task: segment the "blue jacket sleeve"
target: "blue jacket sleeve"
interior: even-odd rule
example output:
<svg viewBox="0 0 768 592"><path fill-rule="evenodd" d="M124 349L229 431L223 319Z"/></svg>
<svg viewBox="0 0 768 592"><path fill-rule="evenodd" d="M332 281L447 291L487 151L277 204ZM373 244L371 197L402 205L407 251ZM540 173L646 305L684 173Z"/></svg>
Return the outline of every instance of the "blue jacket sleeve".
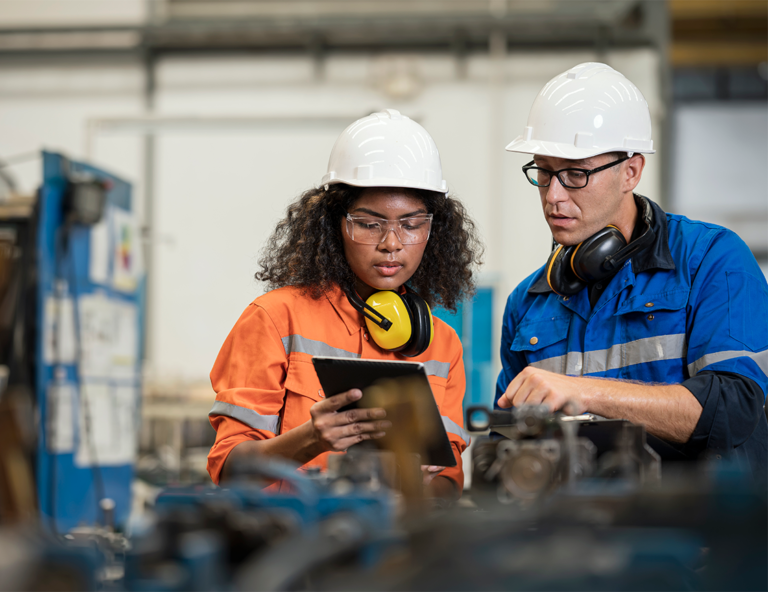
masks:
<svg viewBox="0 0 768 592"><path fill-rule="evenodd" d="M516 322L514 316L515 305L514 304L514 299L517 293L517 289L509 297L505 308L501 340L501 358L502 368L497 380L494 408L498 408L498 401L505 391L507 387L514 377L526 367L527 362L522 354L511 350L512 341L516 332Z"/></svg>
<svg viewBox="0 0 768 592"><path fill-rule="evenodd" d="M748 248L734 233L720 229L703 254L700 264L691 260L691 267L698 270L692 280L688 316L687 338L688 348L686 361L690 378L682 383L702 404L702 414L687 447L690 452L706 449L721 451L727 455L745 446L741 452L750 457L759 455L751 460L764 467L766 463L766 420L763 407L768 386L768 287L765 278Z"/></svg>

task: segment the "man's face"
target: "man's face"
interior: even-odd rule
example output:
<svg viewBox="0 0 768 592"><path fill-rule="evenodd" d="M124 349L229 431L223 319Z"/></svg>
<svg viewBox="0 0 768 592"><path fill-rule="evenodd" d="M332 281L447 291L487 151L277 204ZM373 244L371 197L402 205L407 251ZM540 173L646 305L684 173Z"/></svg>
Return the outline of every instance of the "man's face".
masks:
<svg viewBox="0 0 768 592"><path fill-rule="evenodd" d="M594 174L590 176L587 186L579 189L569 189L562 186L554 175L549 187L539 188L540 197L545 217L555 241L562 245L568 246L578 244L609 224L616 224L619 219L619 211L622 204L622 195L620 189L620 176L624 162L614 167ZM614 161L616 156L611 153L580 160L571 160L547 156L534 156L535 166L553 171L569 168L593 169Z"/></svg>

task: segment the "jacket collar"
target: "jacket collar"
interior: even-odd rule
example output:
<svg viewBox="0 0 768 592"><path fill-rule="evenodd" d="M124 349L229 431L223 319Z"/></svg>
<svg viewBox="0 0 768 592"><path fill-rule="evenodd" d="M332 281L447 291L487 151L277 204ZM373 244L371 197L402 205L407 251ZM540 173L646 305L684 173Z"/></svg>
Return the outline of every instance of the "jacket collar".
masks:
<svg viewBox="0 0 768 592"><path fill-rule="evenodd" d="M670 251L666 214L655 202L639 194L634 194L636 204L641 200L647 200L651 207L652 211L651 227L656 235L652 244L647 248L634 255L631 259L632 270L636 274L654 269L667 270L675 270L675 264ZM527 291L532 294L540 294L552 292L546 279L546 265L538 271L539 276Z"/></svg>
<svg viewBox="0 0 768 592"><path fill-rule="evenodd" d="M335 285L332 288L325 292L325 296L328 300L348 330L349 334L358 333L362 326L362 319L360 314L352 305L349 301L344 291L339 286Z"/></svg>

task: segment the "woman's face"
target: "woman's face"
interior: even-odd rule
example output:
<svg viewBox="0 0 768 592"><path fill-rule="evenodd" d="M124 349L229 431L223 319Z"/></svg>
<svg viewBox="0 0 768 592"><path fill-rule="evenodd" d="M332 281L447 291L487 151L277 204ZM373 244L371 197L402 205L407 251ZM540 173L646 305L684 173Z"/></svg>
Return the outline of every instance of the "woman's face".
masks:
<svg viewBox="0 0 768 592"><path fill-rule="evenodd" d="M350 267L356 276L357 291L364 300L377 290L397 290L412 277L421 262L427 242L415 244L402 244L395 232L390 230L380 244L363 244L352 239L347 231L347 222L344 218L341 221L345 255ZM351 216L368 216L390 220L398 220L428 213L422 200L398 188L366 188L348 210Z"/></svg>

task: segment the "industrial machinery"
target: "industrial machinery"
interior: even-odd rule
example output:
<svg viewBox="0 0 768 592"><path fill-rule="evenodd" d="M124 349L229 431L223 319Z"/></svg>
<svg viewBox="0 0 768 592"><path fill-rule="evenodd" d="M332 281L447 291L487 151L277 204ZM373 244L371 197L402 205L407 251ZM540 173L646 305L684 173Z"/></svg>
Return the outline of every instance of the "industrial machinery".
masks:
<svg viewBox="0 0 768 592"><path fill-rule="evenodd" d="M134 539L134 550L127 556L125 585L128 590L603 590L753 590L767 587L768 544L766 496L743 471L726 463L677 466L661 475L660 457L648 447L643 427L588 416L571 419L550 413L539 406L510 411L469 410L468 428L493 429L497 435L476 443L474 483L462 502L449 508L421 503L409 507L409 499L385 484L388 461L380 452L353 448L324 474L305 474L282 462L251 461L235 470L241 477L226 489L168 490L158 500L156 521ZM263 487L277 478L291 484L288 493L275 493Z"/></svg>
<svg viewBox="0 0 768 592"><path fill-rule="evenodd" d="M621 480L623 486L657 483L661 480L661 459L648 442L644 428L627 421L600 419L593 415L571 416L550 413L546 406L523 406L507 410L488 410L482 407L472 407L467 410L467 429L475 432L492 431L490 436L480 437L473 450L473 491L478 493L478 499L484 499L483 493L495 491L498 500L504 503L516 502L533 502L553 493L560 488L574 489L581 480L591 478Z"/></svg>

